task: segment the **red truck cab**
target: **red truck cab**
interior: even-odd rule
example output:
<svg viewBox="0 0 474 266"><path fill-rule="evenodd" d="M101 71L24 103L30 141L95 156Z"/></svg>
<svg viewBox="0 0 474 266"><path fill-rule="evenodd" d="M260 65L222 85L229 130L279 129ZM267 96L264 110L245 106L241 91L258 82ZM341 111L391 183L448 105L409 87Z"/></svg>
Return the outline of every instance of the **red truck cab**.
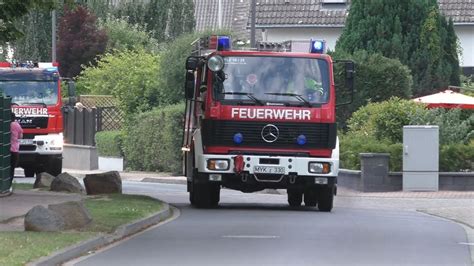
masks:
<svg viewBox="0 0 474 266"><path fill-rule="evenodd" d="M186 95L187 100L183 150L185 160L184 167L188 182L191 203L198 207L217 206L221 186L246 192L260 191L266 188L287 189L290 206L300 206L304 198L305 205L311 207L318 206L321 211L331 211L336 190L339 161L336 118L336 95L333 70L333 61L329 55L323 53L325 42L315 40L307 41L306 51L295 52L291 42L275 45L270 49L247 51L231 50L229 37L218 36L199 42L196 55L189 57L187 62ZM353 62L347 62L348 73L353 73Z"/></svg>
<svg viewBox="0 0 474 266"><path fill-rule="evenodd" d="M62 168L63 136L63 118L62 109L61 86L60 78L57 64L49 63L34 63L30 62L21 64L5 62L0 62L0 91L12 98L12 110L23 129L23 139L20 140L20 159L19 166L23 168L25 172L25 176L30 177L37 173L45 171L53 175L61 174Z"/></svg>

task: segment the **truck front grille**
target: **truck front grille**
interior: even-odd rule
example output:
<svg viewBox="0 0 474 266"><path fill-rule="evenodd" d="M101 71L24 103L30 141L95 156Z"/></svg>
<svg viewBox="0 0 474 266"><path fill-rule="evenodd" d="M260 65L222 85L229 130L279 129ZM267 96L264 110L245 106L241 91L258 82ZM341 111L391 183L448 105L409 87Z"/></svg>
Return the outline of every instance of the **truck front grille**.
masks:
<svg viewBox="0 0 474 266"><path fill-rule="evenodd" d="M336 123L311 123L277 122L259 122L237 121L213 120L204 120L203 125L203 144L207 146L249 147L260 147L304 149L313 148L327 148L334 149L336 140ZM279 131L279 136L277 140L270 143L263 140L262 135L262 129L269 124L271 124L277 127ZM243 136L243 142L240 144L235 144L233 138L236 133L241 133ZM303 134L306 138L306 144L300 146L297 142L297 137Z"/></svg>

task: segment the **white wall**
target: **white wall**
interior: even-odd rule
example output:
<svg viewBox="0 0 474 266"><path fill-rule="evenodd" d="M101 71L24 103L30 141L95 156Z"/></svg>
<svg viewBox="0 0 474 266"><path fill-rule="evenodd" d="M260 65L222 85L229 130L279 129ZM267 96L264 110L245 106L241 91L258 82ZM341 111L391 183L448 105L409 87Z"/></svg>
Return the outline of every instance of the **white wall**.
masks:
<svg viewBox="0 0 474 266"><path fill-rule="evenodd" d="M462 54L460 57L460 65L464 67L474 67L474 25L467 25L463 26L457 25L459 26L454 26L455 30L456 33L460 41L460 42L462 49Z"/></svg>
<svg viewBox="0 0 474 266"><path fill-rule="evenodd" d="M326 41L328 49L334 50L336 42L342 32L343 28L281 28L275 29L271 28L266 30L263 34L262 39L265 41L275 42L279 42L289 40L308 40L312 38L317 39L322 39Z"/></svg>
<svg viewBox="0 0 474 266"><path fill-rule="evenodd" d="M323 39L327 42L329 50L334 50L336 42L339 37L342 33L343 28L277 28L279 29L269 28L263 33L262 39L265 41L279 42L289 40L307 40L311 38ZM463 51L460 57L460 66L465 67L474 67L474 25L464 26L459 26L455 26L455 31L459 39Z"/></svg>

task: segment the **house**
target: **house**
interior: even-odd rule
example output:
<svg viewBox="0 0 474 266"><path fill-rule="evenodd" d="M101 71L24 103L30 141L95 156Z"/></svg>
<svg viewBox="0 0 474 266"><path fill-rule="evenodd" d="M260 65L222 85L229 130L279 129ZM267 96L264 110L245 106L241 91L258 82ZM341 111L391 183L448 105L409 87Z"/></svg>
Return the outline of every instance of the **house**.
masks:
<svg viewBox="0 0 474 266"><path fill-rule="evenodd" d="M256 38L266 41L278 42L293 39L308 39L314 37L326 40L329 49L334 49L337 40L342 33L350 5L350 0L256 0L256 26L258 30ZM237 32L238 38L249 39L250 11L250 0L195 0L196 30L200 31L206 28L217 29L217 10L218 2L221 1L223 8L223 27ZM453 19L455 31L460 41L462 52L460 56L460 63L465 74L474 74L474 29L474 0L438 0L440 9L443 14Z"/></svg>

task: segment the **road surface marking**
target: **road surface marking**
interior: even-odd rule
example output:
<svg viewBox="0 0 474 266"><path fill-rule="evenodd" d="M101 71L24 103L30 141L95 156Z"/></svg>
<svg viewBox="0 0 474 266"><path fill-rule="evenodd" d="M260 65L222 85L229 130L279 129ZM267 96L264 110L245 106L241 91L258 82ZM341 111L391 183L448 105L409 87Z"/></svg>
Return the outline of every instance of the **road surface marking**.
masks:
<svg viewBox="0 0 474 266"><path fill-rule="evenodd" d="M474 246L474 243L471 243L461 242L457 244L465 245Z"/></svg>
<svg viewBox="0 0 474 266"><path fill-rule="evenodd" d="M244 239L242 238L257 239L273 239L280 238L280 236L264 235L226 235L221 237L226 238L239 238Z"/></svg>

